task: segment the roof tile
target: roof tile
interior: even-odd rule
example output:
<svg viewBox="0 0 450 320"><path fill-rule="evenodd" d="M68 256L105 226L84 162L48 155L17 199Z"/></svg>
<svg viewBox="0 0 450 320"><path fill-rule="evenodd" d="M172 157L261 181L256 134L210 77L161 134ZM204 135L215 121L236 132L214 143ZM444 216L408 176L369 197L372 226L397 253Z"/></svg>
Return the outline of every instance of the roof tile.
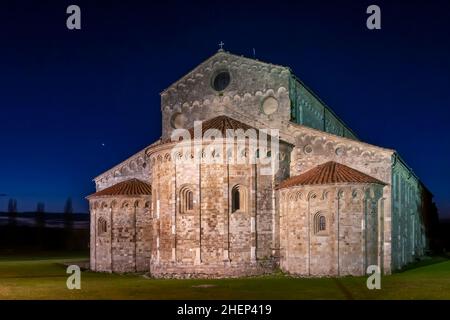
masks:
<svg viewBox="0 0 450 320"><path fill-rule="evenodd" d="M359 171L342 164L337 163L333 161L330 161L317 166L299 175L287 179L283 181L278 185L277 189L292 187L292 186L305 185L334 184L337 183L373 183L386 185L385 183L377 179Z"/></svg>
<svg viewBox="0 0 450 320"><path fill-rule="evenodd" d="M102 196L119 196L117 195L130 196L151 195L152 190L151 185L147 183L134 178L129 180L123 181L88 196L87 198Z"/></svg>

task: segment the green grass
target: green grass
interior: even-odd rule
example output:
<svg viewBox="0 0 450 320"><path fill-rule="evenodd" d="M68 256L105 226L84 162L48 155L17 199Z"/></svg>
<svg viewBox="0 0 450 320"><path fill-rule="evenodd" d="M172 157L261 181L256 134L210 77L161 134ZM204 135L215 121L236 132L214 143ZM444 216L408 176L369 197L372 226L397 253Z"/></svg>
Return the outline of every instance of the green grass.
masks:
<svg viewBox="0 0 450 320"><path fill-rule="evenodd" d="M147 279L140 275L123 275L99 273L84 271L81 278L82 290L67 290L66 285L67 275L63 262L79 261L85 257L74 256L70 257L56 257L30 258L17 256L0 258L0 299L450 299L450 260L445 258L435 258L421 262L401 272L382 277L381 290L367 290L365 277L321 278L293 278L281 274L251 278L212 280L163 280ZM204 284L211 284L215 287L203 288L192 287Z"/></svg>

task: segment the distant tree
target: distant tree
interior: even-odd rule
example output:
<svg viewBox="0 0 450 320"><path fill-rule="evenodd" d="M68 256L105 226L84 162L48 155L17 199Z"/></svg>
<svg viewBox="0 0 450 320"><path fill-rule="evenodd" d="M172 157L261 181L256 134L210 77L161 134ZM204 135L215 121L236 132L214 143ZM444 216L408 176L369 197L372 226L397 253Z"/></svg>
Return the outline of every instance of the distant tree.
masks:
<svg viewBox="0 0 450 320"><path fill-rule="evenodd" d="M8 202L8 211L9 225L14 226L16 225L17 211L17 201L18 200L10 198Z"/></svg>
<svg viewBox="0 0 450 320"><path fill-rule="evenodd" d="M8 213L17 213L17 200L15 199L10 198L8 202Z"/></svg>
<svg viewBox="0 0 450 320"><path fill-rule="evenodd" d="M66 201L64 208L64 213L67 214L72 214L73 212L73 208L72 199L69 197Z"/></svg>
<svg viewBox="0 0 450 320"><path fill-rule="evenodd" d="M44 226L45 222L45 205L43 202L39 202L37 203L36 212L36 225L41 228L42 227Z"/></svg>
<svg viewBox="0 0 450 320"><path fill-rule="evenodd" d="M41 213L45 213L45 203L41 202L39 202L37 203L36 212Z"/></svg>
<svg viewBox="0 0 450 320"><path fill-rule="evenodd" d="M14 199L10 198L8 202L8 206L7 211L8 213L12 213L13 211L13 205Z"/></svg>
<svg viewBox="0 0 450 320"><path fill-rule="evenodd" d="M66 201L64 208L64 224L65 228L69 229L72 227L73 217L73 206L72 199L69 197Z"/></svg>

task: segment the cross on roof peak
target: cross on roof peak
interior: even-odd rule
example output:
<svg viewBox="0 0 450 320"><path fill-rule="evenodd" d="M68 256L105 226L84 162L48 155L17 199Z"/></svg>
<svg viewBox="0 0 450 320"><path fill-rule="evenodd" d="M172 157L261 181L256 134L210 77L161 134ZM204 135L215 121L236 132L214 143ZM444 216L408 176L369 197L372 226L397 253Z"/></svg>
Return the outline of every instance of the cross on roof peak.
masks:
<svg viewBox="0 0 450 320"><path fill-rule="evenodd" d="M218 44L220 48L219 51L223 51L223 46L226 44L222 41Z"/></svg>

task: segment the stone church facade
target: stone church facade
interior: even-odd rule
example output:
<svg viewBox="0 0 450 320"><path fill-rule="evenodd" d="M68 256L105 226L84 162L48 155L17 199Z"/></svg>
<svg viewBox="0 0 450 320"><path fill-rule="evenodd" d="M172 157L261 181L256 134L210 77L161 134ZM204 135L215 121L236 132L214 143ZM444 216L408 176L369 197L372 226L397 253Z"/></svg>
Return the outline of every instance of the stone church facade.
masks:
<svg viewBox="0 0 450 320"><path fill-rule="evenodd" d="M383 273L388 274L423 255L427 247L427 231L424 215L430 205L432 196L412 171L395 151L362 142L331 109L296 77L289 68L239 56L220 50L161 93L162 131L160 139L94 179L97 192L88 197L91 217L90 261L92 270L108 272L147 272L156 277L231 277L269 273L279 268L288 273L305 276L364 275L368 266L377 264ZM230 132L254 133L243 138L229 137ZM258 140L257 149L252 148L252 140ZM209 148L213 140L216 148Z"/></svg>

